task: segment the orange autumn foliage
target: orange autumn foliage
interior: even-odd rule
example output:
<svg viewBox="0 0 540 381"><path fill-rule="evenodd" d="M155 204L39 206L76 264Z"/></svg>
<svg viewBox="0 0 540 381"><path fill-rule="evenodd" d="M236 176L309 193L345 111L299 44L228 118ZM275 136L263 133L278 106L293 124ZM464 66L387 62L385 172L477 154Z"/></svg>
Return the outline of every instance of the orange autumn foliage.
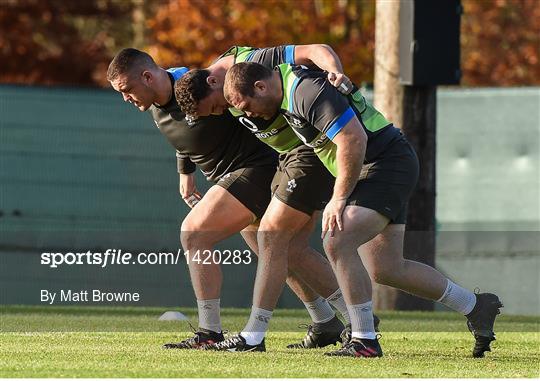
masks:
<svg viewBox="0 0 540 381"><path fill-rule="evenodd" d="M373 81L373 67L375 16L375 0L96 0L74 1L52 0L0 0L0 82L9 83L90 85L106 86L105 73L108 62L121 47L132 46L147 50L164 66L183 65L193 67L205 66L232 45L269 46L290 43L296 44L323 43L331 45L341 58L347 74L358 83ZM461 33L463 86L501 86L540 85L540 0L462 0L464 10ZM137 10L145 17L134 17Z"/></svg>

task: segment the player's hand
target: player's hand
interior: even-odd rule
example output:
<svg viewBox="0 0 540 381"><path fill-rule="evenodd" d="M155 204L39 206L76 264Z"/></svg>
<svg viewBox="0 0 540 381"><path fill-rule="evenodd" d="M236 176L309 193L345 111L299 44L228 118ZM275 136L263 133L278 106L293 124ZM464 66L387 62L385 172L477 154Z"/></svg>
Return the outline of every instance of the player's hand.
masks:
<svg viewBox="0 0 540 381"><path fill-rule="evenodd" d="M196 187L195 178L195 173L189 174L180 174L180 194L182 198L190 208L194 207L203 196L197 191Z"/></svg>
<svg viewBox="0 0 540 381"><path fill-rule="evenodd" d="M341 231L343 231L343 222L342 217L346 204L347 199L336 199L332 198L328 203L325 208L323 212L322 221L322 233L321 237L323 240L328 232L333 238L336 227Z"/></svg>
<svg viewBox="0 0 540 381"><path fill-rule="evenodd" d="M353 85L351 80L344 74L340 73L329 72L327 77L328 81L342 93L342 94L347 95L351 93L353 89Z"/></svg>
<svg viewBox="0 0 540 381"><path fill-rule="evenodd" d="M202 196L200 193L196 192L186 197L183 197L184 202L191 208L194 208L197 203L201 200Z"/></svg>

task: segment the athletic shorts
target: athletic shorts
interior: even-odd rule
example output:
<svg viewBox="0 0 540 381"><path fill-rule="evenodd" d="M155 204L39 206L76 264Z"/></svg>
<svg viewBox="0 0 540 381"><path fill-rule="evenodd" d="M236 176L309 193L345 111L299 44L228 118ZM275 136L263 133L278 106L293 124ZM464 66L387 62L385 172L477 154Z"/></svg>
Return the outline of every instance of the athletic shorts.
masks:
<svg viewBox="0 0 540 381"><path fill-rule="evenodd" d="M271 196L270 187L276 170L275 166L265 166L263 167L241 168L226 174L219 179L216 184L227 190L232 195L254 214L259 219L262 217L270 202Z"/></svg>
<svg viewBox="0 0 540 381"><path fill-rule="evenodd" d="M323 164L310 147L302 145L289 152L280 155L278 167L271 186L273 196L289 206L311 216L315 210L323 210L332 195L335 179Z"/></svg>
<svg viewBox="0 0 540 381"><path fill-rule="evenodd" d="M407 214L407 203L417 183L419 172L419 166L418 159L414 150L405 137L401 136L388 147L374 162L363 165L359 181L347 201L347 205L353 205L365 207L376 211L390 219L390 224L405 224Z"/></svg>

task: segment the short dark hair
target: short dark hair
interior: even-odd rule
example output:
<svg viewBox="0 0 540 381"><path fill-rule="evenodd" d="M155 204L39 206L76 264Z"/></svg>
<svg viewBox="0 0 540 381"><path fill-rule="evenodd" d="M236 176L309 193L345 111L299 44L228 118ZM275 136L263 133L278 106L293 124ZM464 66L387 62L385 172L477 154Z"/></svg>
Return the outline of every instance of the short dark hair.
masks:
<svg viewBox="0 0 540 381"><path fill-rule="evenodd" d="M176 81L174 85L175 98L184 114L196 116L198 106L199 102L210 94L211 90L210 85L206 82L210 74L210 71L206 69L194 69L189 71Z"/></svg>
<svg viewBox="0 0 540 381"><path fill-rule="evenodd" d="M132 48L127 48L120 51L113 59L109 65L107 73L107 81L114 81L119 75L130 74L135 69L153 69L158 67L152 57L148 54L142 51Z"/></svg>
<svg viewBox="0 0 540 381"><path fill-rule="evenodd" d="M248 96L252 97L254 94L254 85L256 81L267 79L272 76L272 70L260 64L252 62L242 62L234 65L227 71L224 84L224 94L227 99L230 92L237 92L244 96Z"/></svg>

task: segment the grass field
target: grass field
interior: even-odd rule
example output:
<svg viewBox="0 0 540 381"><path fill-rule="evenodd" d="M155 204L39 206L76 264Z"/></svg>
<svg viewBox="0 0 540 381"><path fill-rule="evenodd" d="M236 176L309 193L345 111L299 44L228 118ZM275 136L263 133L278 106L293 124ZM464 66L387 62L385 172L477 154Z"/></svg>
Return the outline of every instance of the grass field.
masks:
<svg viewBox="0 0 540 381"><path fill-rule="evenodd" d="M267 339L267 353L232 353L174 350L161 350L161 344L185 338L190 330L185 322L158 322L157 317L166 309L159 308L40 307L1 307L0 342L0 377L156 377L334 377L338 378L381 377L540 377L540 338L538 317L500 316L496 322L497 340L492 343L492 351L483 359L471 358L472 336L466 331L464 318L452 313L416 313L394 312L380 313L382 337L381 342L386 356L378 359L330 358L323 356L325 349L307 350L287 350L286 345L301 338L304 332L296 326L307 321L307 313L300 310L276 310L271 325L271 331ZM240 330L245 323L249 310L225 309L223 313L224 326L232 332ZM180 309L193 318L197 313L192 309Z"/></svg>

